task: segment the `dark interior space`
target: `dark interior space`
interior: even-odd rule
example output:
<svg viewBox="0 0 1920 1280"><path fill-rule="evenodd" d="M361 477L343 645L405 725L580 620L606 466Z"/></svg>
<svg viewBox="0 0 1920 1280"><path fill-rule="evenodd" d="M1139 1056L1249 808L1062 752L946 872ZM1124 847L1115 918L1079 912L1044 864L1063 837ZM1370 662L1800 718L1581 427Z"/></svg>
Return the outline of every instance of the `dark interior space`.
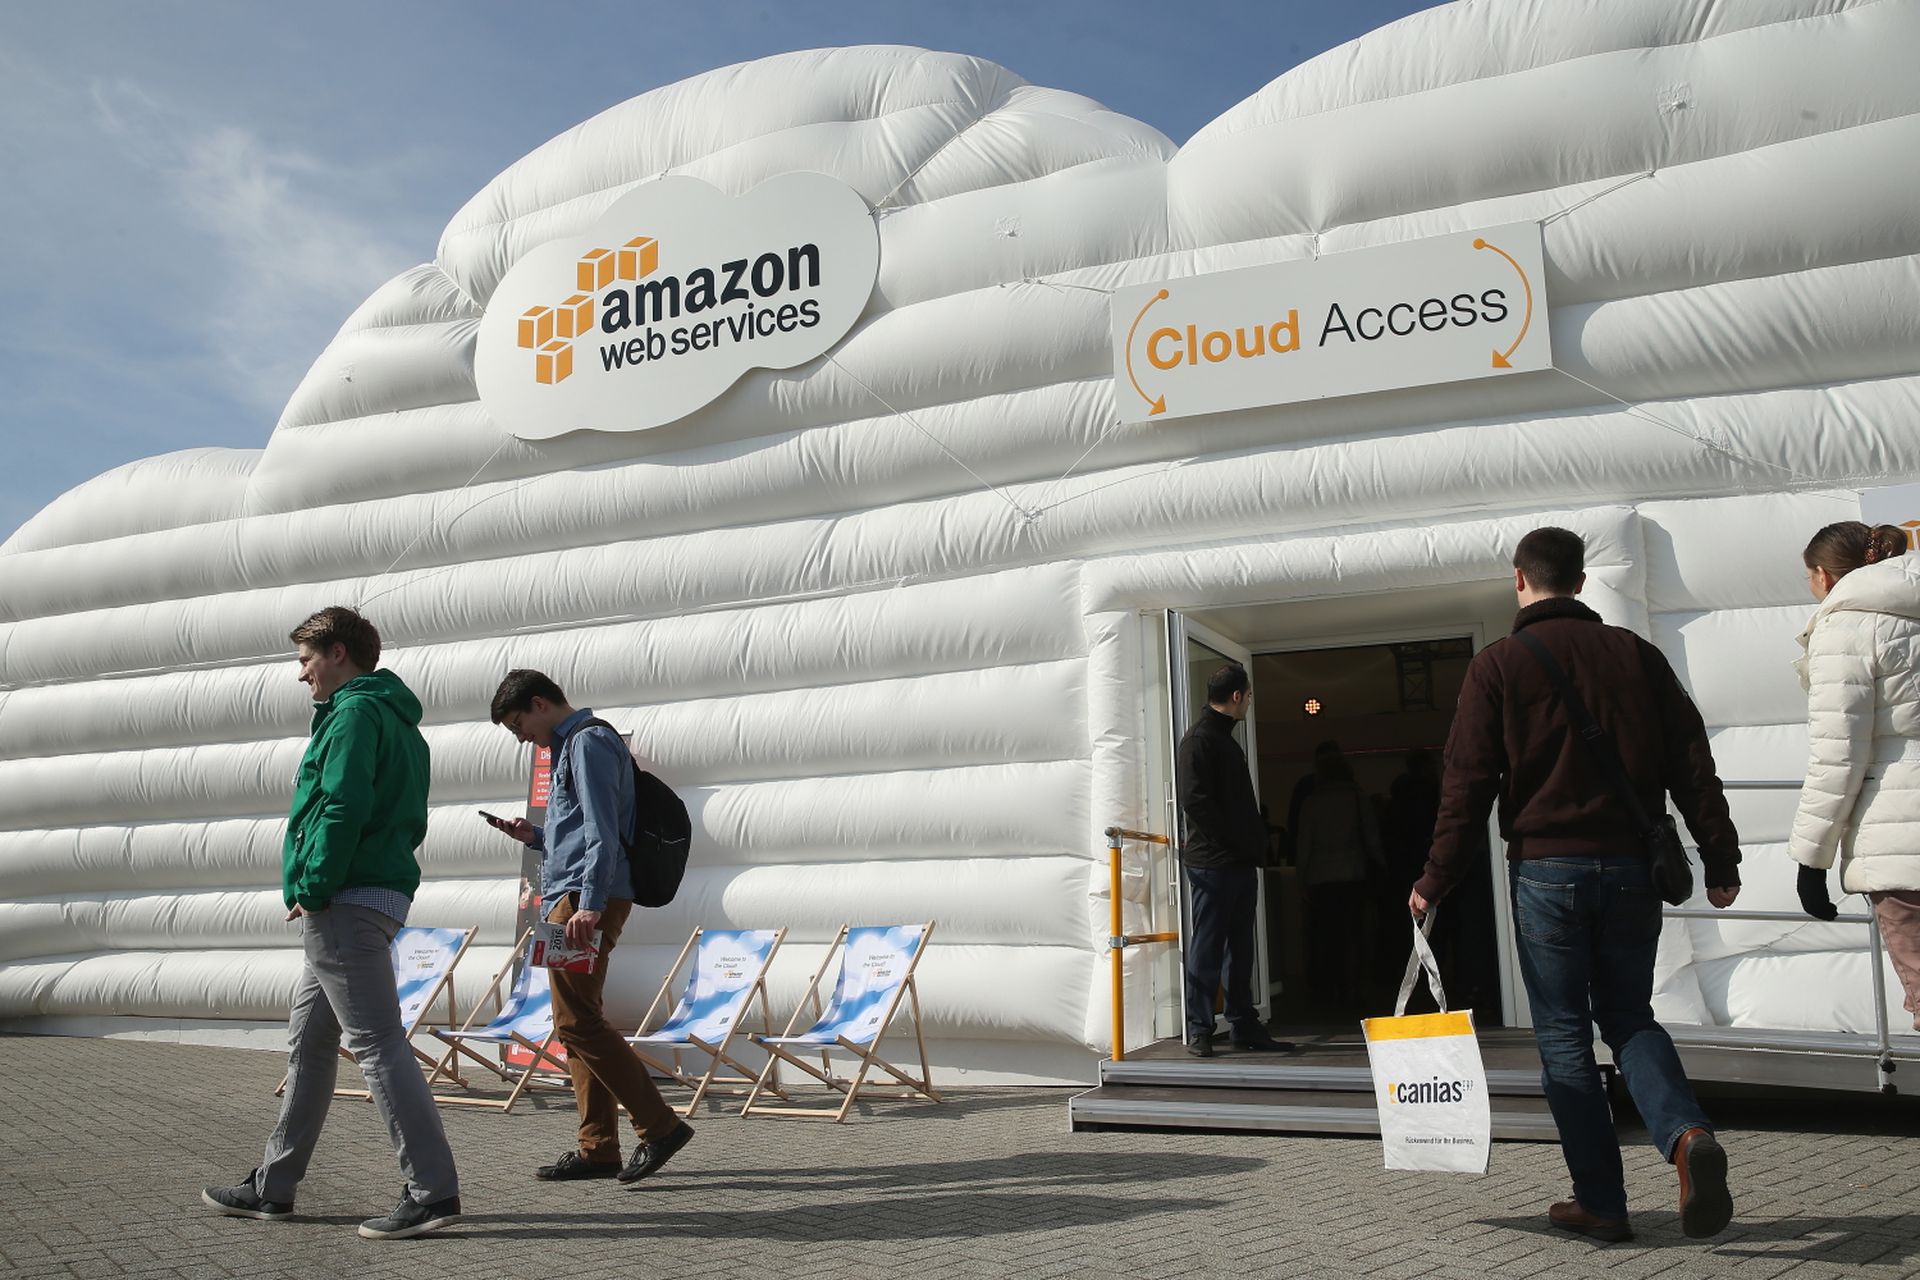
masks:
<svg viewBox="0 0 1920 1280"><path fill-rule="evenodd" d="M1266 887L1270 975L1282 988L1274 997L1274 1023L1285 1030L1351 1027L1361 1017L1389 1013L1411 948L1406 894L1421 870L1434 819L1444 744L1472 648L1471 639L1458 638L1256 654L1253 661L1260 794L1273 838ZM1436 922L1433 940L1452 1008L1474 1008L1477 1026L1499 1026L1501 1013L1490 865L1482 858L1475 876L1451 896ZM1434 1008L1422 984L1411 1010Z"/></svg>

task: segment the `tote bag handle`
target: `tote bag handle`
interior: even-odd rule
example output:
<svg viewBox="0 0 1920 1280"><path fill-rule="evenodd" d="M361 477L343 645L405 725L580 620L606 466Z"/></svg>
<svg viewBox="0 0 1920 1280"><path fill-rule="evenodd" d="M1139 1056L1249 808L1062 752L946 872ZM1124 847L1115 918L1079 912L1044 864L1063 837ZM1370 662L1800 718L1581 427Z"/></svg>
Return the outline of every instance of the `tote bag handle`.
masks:
<svg viewBox="0 0 1920 1280"><path fill-rule="evenodd" d="M1428 940L1437 912L1437 907L1431 907L1423 919L1413 922L1413 947L1397 997L1394 1012L1395 1017L1404 1016L1420 973L1424 970L1430 990L1441 1012L1448 1012L1448 1006L1436 959Z"/></svg>

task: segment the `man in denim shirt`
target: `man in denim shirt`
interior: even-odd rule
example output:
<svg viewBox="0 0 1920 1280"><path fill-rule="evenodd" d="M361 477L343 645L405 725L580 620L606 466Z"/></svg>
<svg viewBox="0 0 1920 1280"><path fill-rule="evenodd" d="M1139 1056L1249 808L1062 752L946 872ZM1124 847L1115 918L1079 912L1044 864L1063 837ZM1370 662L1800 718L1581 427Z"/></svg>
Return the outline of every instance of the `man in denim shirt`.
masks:
<svg viewBox="0 0 1920 1280"><path fill-rule="evenodd" d="M507 834L544 853L540 891L548 922L564 924L570 943L587 945L596 929L603 936L592 972L550 971L556 1033L566 1049L580 1118L577 1149L536 1170L539 1180L575 1180L616 1176L625 1184L656 1172L693 1137L693 1129L664 1102L646 1067L625 1038L604 1016L603 995L609 956L634 906L630 870L622 836L636 827L633 767L625 742L604 723L592 723L592 709L573 709L556 683L537 670L510 670L493 698L490 717L522 742L552 748L552 783L544 828L520 818L500 825ZM620 1160L619 1105L631 1115L639 1142L624 1169Z"/></svg>

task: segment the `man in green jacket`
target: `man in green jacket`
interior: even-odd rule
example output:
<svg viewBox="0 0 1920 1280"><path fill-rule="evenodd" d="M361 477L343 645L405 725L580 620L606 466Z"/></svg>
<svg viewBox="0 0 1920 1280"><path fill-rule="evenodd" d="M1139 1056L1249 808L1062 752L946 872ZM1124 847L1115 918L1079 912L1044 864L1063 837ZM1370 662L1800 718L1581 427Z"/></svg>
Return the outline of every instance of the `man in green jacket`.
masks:
<svg viewBox="0 0 1920 1280"><path fill-rule="evenodd" d="M456 1170L435 1103L403 1031L389 947L405 920L421 876L414 852L425 836L430 764L428 747L419 730L422 705L398 677L378 665L381 641L374 626L351 609L336 606L318 612L290 633L299 657L299 680L310 688L314 703L310 740L299 768L283 852L283 896L289 915L301 927L306 962L291 1005L289 1068L281 1112L260 1166L239 1186L206 1188L203 1202L229 1216L275 1221L292 1216L295 1189L305 1174L333 1097L343 1030L395 1148L407 1185L393 1213L361 1224L359 1235L379 1239L406 1238L442 1227L460 1217Z"/></svg>

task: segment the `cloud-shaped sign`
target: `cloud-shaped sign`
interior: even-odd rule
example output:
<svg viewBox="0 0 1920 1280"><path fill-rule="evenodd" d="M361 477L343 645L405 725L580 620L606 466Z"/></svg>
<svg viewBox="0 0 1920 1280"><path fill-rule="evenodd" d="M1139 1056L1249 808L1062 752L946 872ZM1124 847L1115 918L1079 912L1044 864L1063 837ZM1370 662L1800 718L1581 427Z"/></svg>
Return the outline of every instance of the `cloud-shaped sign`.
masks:
<svg viewBox="0 0 1920 1280"><path fill-rule="evenodd" d="M522 439L545 439L580 430L637 431L675 421L711 402L751 368L790 368L825 353L846 333L866 307L878 270L878 235L870 210L858 192L823 174L795 173L773 178L739 198L692 178L669 177L643 186L617 201L583 234L549 242L528 253L503 279L481 319L475 359L480 400L493 417Z"/></svg>

